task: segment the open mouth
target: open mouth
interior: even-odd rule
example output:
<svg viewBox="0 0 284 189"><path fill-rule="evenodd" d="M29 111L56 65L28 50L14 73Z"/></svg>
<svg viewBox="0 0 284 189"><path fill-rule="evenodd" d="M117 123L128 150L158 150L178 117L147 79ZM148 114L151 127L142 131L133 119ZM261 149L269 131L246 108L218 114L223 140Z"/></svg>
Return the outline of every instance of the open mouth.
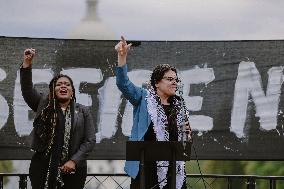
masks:
<svg viewBox="0 0 284 189"><path fill-rule="evenodd" d="M67 89L62 89L59 91L60 95L67 95L68 92Z"/></svg>

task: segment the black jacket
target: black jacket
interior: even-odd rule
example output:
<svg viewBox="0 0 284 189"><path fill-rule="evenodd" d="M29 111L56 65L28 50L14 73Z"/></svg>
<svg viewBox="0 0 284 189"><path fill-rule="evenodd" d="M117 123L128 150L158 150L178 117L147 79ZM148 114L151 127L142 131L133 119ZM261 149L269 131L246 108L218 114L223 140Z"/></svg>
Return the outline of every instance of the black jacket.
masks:
<svg viewBox="0 0 284 189"><path fill-rule="evenodd" d="M69 149L71 160L77 162L76 166L86 166L86 159L89 153L93 148L95 144L95 129L92 116L90 111L87 107L80 104L76 103L73 109L74 120L71 133L70 150ZM20 68L20 79L22 94L25 101L32 110L36 112L35 120L39 116L41 112L47 103L47 95L43 95L38 93L33 86L32 79L32 68ZM47 147L47 141L41 140L40 136L43 132L43 128L34 124L33 130L31 134L33 137L31 147L34 150L38 152L44 152Z"/></svg>

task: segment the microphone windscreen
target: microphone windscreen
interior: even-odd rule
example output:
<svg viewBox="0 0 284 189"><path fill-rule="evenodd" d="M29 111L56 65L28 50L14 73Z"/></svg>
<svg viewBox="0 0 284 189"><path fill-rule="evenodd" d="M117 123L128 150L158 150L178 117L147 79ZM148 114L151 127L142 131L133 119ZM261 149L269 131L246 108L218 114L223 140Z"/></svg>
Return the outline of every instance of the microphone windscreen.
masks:
<svg viewBox="0 0 284 189"><path fill-rule="evenodd" d="M130 44L132 44L131 47L137 47L141 45L141 41L127 41L128 44L132 43Z"/></svg>

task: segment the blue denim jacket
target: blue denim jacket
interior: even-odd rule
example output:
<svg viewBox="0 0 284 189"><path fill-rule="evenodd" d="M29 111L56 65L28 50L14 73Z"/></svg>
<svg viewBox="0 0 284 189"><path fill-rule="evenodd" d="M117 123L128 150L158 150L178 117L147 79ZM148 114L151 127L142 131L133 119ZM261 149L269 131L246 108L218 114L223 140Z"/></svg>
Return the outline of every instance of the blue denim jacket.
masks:
<svg viewBox="0 0 284 189"><path fill-rule="evenodd" d="M116 82L117 86L124 96L133 106L133 125L130 138L129 140L132 141L142 141L144 140L144 136L151 122L151 119L148 113L147 108L147 104L146 99L147 91L144 89L140 87L135 86L129 79L127 75L127 65L124 65L124 66L116 68ZM126 161L124 170L127 174L133 178L134 178L138 175L139 169L139 161Z"/></svg>

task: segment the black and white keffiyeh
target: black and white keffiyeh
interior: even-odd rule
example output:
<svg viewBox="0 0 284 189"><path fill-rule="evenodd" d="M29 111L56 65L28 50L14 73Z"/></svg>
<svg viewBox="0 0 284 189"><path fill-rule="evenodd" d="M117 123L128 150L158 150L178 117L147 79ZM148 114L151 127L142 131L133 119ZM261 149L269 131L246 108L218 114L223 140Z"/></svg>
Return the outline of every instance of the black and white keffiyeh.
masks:
<svg viewBox="0 0 284 189"><path fill-rule="evenodd" d="M59 168L60 164L65 162L68 161L69 142L71 135L72 119L71 108L70 103L62 115L64 120L64 125L63 123L59 123L58 128L54 131L56 132L53 144L54 144L50 154L49 155L49 163L46 177L45 182L44 189L56 189L58 186L58 182L62 187L64 184L61 176L61 172Z"/></svg>
<svg viewBox="0 0 284 189"><path fill-rule="evenodd" d="M154 131L156 135L156 140L159 141L169 141L169 133L166 129L167 123L168 125L167 117L158 96L152 87L151 89L147 89L147 94L146 98L147 104L147 109L154 126ZM169 162L167 161L157 161L157 172L159 185L160 189L167 185L167 178L166 180L168 170ZM185 180L186 177L185 172L185 162L183 161L177 161L176 164L176 187L177 189L181 189ZM183 121L181 103L176 99L174 99L174 105L176 109L177 114L176 117L177 125L181 125ZM181 128L177 126L178 128L178 140L181 141L182 139L182 133Z"/></svg>

